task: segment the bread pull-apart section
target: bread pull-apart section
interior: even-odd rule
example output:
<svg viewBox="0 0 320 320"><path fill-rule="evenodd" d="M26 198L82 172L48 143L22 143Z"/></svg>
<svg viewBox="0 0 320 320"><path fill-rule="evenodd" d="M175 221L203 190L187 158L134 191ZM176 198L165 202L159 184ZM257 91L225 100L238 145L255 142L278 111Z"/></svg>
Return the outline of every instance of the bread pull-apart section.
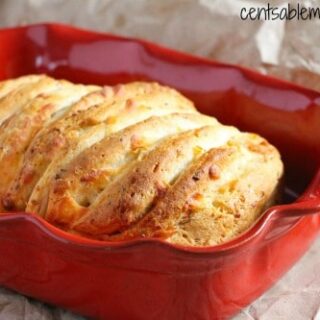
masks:
<svg viewBox="0 0 320 320"><path fill-rule="evenodd" d="M136 124L130 126L121 131L106 137L98 143L87 149L72 161L65 168L60 168L59 172L55 175L54 180L50 187L49 200L45 215L47 220L63 225L72 223L90 209L91 205L105 188L124 171L128 169L152 148L162 140L169 136L185 130L201 127L205 124L217 125L217 121L213 118L208 117L198 114L188 114L176 113L159 117L151 117Z"/></svg>
<svg viewBox="0 0 320 320"><path fill-rule="evenodd" d="M22 163L8 192L4 197L6 209L15 210L25 210L28 203L28 210L43 214L40 208L43 204L44 195L47 191L46 185L54 174L56 169L70 160L83 150L89 147L111 133L124 128L129 125L154 115L161 115L179 111L196 113L192 103L171 89L151 83L132 83L127 85L117 86L113 88L104 88L101 93L102 98L98 99L96 94L90 94L70 107L70 111L68 111L55 121L42 128L31 142L25 153Z"/></svg>
<svg viewBox="0 0 320 320"><path fill-rule="evenodd" d="M266 141L253 134L243 134L231 139L227 144L218 148L213 148L206 152L190 165L145 216L133 226L122 233L111 236L103 236L104 239L121 240L142 237L164 238L170 242L185 245L205 246L219 244L234 237L251 226L265 208L272 203L275 194L276 184L282 173L282 168L279 161L279 155Z"/></svg>
<svg viewBox="0 0 320 320"><path fill-rule="evenodd" d="M0 210L33 212L66 231L101 240L116 241L140 238L157 238L184 245L203 246L219 244L233 238L250 227L267 207L273 204L279 188L279 182L283 173L283 166L278 151L264 139L255 134L243 133L233 127L221 125L216 119L200 114L189 100L173 89L155 83L137 82L122 85L102 87L79 85L41 75L31 75L0 83Z"/></svg>

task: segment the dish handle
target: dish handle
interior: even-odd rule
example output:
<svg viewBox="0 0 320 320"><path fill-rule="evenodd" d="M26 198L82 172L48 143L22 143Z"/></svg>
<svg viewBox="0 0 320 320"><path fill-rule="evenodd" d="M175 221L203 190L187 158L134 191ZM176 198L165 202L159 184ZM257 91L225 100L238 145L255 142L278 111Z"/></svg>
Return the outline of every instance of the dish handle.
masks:
<svg viewBox="0 0 320 320"><path fill-rule="evenodd" d="M314 215L316 220L313 222L320 225L320 217L315 216L320 213L320 167L317 174L317 175L302 196L295 202L291 204L275 206L269 209L262 218L259 224L259 228L258 232L260 241L267 241L278 237L286 233L298 223L301 218Z"/></svg>

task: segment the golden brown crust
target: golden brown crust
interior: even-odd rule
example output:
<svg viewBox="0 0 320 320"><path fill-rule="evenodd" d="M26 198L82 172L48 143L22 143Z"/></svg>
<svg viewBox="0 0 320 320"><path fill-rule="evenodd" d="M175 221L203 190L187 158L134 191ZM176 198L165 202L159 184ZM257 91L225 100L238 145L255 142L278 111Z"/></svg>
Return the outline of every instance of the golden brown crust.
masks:
<svg viewBox="0 0 320 320"><path fill-rule="evenodd" d="M217 125L217 122L213 118L192 114L173 114L168 116L158 117L153 117L126 128L122 131L107 137L86 150L77 157L65 168L61 168L55 177L50 189L50 196L49 206L46 211L46 219L61 225L71 223L85 213L87 208L110 183L114 179L124 170L142 157L151 148L163 138L184 130L191 129L202 126L206 124Z"/></svg>
<svg viewBox="0 0 320 320"><path fill-rule="evenodd" d="M51 163L57 158L58 163L66 150L77 152L82 150L81 145L85 148L90 145L82 140L90 139L92 145L105 135L151 115L169 113L176 110L193 109L192 105L179 95L174 93L169 89L163 88L156 84L136 83L113 87L105 87L101 92L90 94L71 107L70 111L56 121L41 130L32 142L25 154L21 170L17 172L15 180L12 185L4 200L7 209L24 210L31 194L38 181L44 174ZM35 198L43 196L36 191L27 209L34 212L38 209ZM104 126L99 125L104 122ZM46 181L45 176L42 181Z"/></svg>
<svg viewBox="0 0 320 320"><path fill-rule="evenodd" d="M96 102L101 95L99 91L95 91L82 97L77 97L81 100L73 104L71 103L70 108L63 108L58 110L55 114L53 118L49 119L54 121L48 121L45 127L43 127L43 123L39 129L38 126L37 111L32 120L34 125L30 124L28 129L32 132L37 131L37 135L34 135L25 141L26 144L24 150L20 149L23 154L20 165L16 168L15 173L11 182L11 186L5 195L3 201L7 210L24 210L28 199L28 196L31 192L36 181L46 167L46 162L53 158L55 150L60 148L63 144L64 140L55 124L60 121L59 116L63 118L74 110L83 109L90 104L91 101ZM46 119L46 114L50 115L52 111L52 103L48 109L47 107L47 112L41 112L42 121ZM17 136L21 137L21 133L17 132ZM74 92L72 96L77 96ZM57 105L55 105L54 109L57 109ZM23 116L21 119L25 119Z"/></svg>
<svg viewBox="0 0 320 320"><path fill-rule="evenodd" d="M141 87L149 87L149 85L141 84L136 86L135 83L127 85L128 89L124 86L123 90L117 93L109 102L94 106L67 118L63 125L58 125L59 135L59 140L58 149L54 146L50 147L50 152L55 151L53 155L46 164L45 170L41 172L41 179L37 181L28 202L26 210L30 212L36 212L43 215L45 210L48 193L47 186L51 181L60 168L66 165L79 154L86 149L97 143L104 138L135 123L155 115L159 116L169 114L174 112L183 111L192 113L196 112L190 103L184 103L184 101L179 95L171 94L171 90L165 90L158 86L151 84L153 91L147 90L148 94L141 94ZM33 171L39 170L38 162L32 162L29 158L28 164L33 163ZM50 137L46 136L43 140L44 144L47 148ZM38 149L37 154L42 151ZM40 160L44 159L43 155ZM121 94L120 98L117 96Z"/></svg>
<svg viewBox="0 0 320 320"><path fill-rule="evenodd" d="M167 238L173 235L179 223L190 220L190 214L194 214L195 205L203 196L208 187L208 183L214 183L219 180L222 168L235 159L235 150L230 148L215 148L208 151L195 161L191 165L173 185L168 189L166 193L156 204L144 218L131 228L126 230L122 234L107 238L113 240L133 239L139 237L152 237ZM209 172L214 164L214 176Z"/></svg>
<svg viewBox="0 0 320 320"><path fill-rule="evenodd" d="M77 85L40 75L23 77L0 83L0 201L0 210L35 212L50 222L68 231L94 238L112 241L126 240L141 237L154 237L184 245L202 246L218 244L233 238L251 226L265 208L271 204L278 188L283 169L279 153L267 141L256 135L243 133L233 127L223 126L216 119L199 114L190 101L174 90L155 83L134 82L129 84L103 87Z"/></svg>
<svg viewBox="0 0 320 320"><path fill-rule="evenodd" d="M162 197L173 182L186 167L190 163L206 150L214 146L218 146L225 143L234 135L238 133L236 129L227 127L206 126L201 128L183 132L168 138L149 152L139 161L128 170L113 183L109 184L96 201L90 207L90 211L83 218L76 222L74 227L76 230L95 235L113 233L127 228L133 223L142 217L146 212L153 205ZM216 135L215 139L211 138Z"/></svg>
<svg viewBox="0 0 320 320"><path fill-rule="evenodd" d="M0 82L0 99L7 95L14 90L15 90L19 87L22 87L23 85L33 83L38 81L45 76L41 75L29 75L27 76L23 76L15 79L11 79Z"/></svg>
<svg viewBox="0 0 320 320"><path fill-rule="evenodd" d="M8 190L12 181L20 167L23 156L28 147L30 142L37 133L44 125L48 124L56 117L58 113L62 115L69 107L92 89L85 86L77 86L64 82L57 82L56 89L52 92L45 94L38 95L28 103L25 106L21 111L11 116L5 124L0 129L0 160L2 165L0 168L0 174L3 178L0 185L0 196L4 197L3 202L6 208L10 210L10 199L5 199L3 193Z"/></svg>
<svg viewBox="0 0 320 320"><path fill-rule="evenodd" d="M23 109L26 104L38 95L47 93L55 89L57 85L57 81L51 78L44 76L39 76L39 78L35 78L29 79L30 81L23 82L22 84L17 86L7 94L0 100L0 125L9 118L16 112L18 112Z"/></svg>
<svg viewBox="0 0 320 320"><path fill-rule="evenodd" d="M240 140L236 138L226 147L211 149L191 165L176 182L148 213L145 217L132 227L118 235L101 238L115 241L143 237L164 238L171 242L186 245L205 246L219 244L232 238L250 227L274 195L274 186L269 179L278 180L282 172L281 167L275 170L275 165L278 161L277 152L269 145L265 145L265 141L255 136L247 136ZM260 152L250 151L251 146ZM238 160L240 156L244 157L242 163Z"/></svg>

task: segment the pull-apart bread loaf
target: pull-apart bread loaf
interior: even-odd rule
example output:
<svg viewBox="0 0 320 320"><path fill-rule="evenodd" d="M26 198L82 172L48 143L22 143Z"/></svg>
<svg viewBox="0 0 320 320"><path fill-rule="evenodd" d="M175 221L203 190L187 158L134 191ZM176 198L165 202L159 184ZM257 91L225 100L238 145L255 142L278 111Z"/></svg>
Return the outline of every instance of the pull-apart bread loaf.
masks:
<svg viewBox="0 0 320 320"><path fill-rule="evenodd" d="M250 227L267 207L273 204L279 189L279 182L283 173L283 166L278 151L263 138L255 134L241 132L234 127L222 125L214 118L200 114L190 101L174 90L155 83L137 82L111 87L77 85L63 80L56 80L43 75L31 75L0 83L0 212L24 211L36 213L51 223L69 232L101 240L116 241L147 237L164 239L170 242L184 245L203 246L219 244L231 239Z"/></svg>

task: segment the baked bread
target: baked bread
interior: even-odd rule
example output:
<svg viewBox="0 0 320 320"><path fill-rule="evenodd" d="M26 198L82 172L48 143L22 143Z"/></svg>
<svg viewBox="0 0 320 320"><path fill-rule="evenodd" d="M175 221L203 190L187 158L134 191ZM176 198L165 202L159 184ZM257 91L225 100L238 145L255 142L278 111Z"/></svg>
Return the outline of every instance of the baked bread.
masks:
<svg viewBox="0 0 320 320"><path fill-rule="evenodd" d="M64 80L57 80L41 75L32 75L0 82L0 210L4 212L23 211L36 213L51 223L69 232L101 240L116 241L147 237L164 239L170 242L184 245L203 246L219 244L231 239L250 227L267 207L274 203L283 171L283 166L278 151L263 138L255 134L241 132L234 127L222 125L214 118L200 114L190 101L174 90L156 83L137 82L111 87L76 85Z"/></svg>

